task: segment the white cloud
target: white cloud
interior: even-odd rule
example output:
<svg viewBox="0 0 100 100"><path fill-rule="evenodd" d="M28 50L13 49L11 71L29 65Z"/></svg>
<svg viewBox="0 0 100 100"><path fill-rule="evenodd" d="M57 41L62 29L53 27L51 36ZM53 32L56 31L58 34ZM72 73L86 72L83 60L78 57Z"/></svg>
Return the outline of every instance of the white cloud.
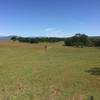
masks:
<svg viewBox="0 0 100 100"><path fill-rule="evenodd" d="M49 32L53 30L53 28L47 28L46 27L45 32Z"/></svg>
<svg viewBox="0 0 100 100"><path fill-rule="evenodd" d="M44 35L48 37L63 37L67 35L61 30L53 28L46 28L44 31Z"/></svg>

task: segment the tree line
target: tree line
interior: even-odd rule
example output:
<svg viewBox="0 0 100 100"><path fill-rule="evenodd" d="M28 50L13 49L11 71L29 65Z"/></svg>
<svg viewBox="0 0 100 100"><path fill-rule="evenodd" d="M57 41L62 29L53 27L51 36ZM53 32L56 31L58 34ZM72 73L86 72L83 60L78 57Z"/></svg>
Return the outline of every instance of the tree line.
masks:
<svg viewBox="0 0 100 100"><path fill-rule="evenodd" d="M15 36L11 37L11 40L16 41L28 43L33 43L46 42L51 42L51 43L55 42L64 41L66 39L64 38L51 37L20 37Z"/></svg>
<svg viewBox="0 0 100 100"><path fill-rule="evenodd" d="M82 34L78 33L73 36L68 38L66 38L64 42L65 46L74 46L78 47L91 46L100 46L100 37L99 36L97 37L90 37L85 34Z"/></svg>
<svg viewBox="0 0 100 100"><path fill-rule="evenodd" d="M100 46L100 37L99 36L97 37L89 37L89 36L85 34L78 33L74 35L74 36L66 38L62 38L52 37L21 37L15 36L11 37L11 40L16 41L27 43L35 43L44 42L48 42L52 43L55 42L64 41L64 45L67 46L74 46L78 47L91 46Z"/></svg>

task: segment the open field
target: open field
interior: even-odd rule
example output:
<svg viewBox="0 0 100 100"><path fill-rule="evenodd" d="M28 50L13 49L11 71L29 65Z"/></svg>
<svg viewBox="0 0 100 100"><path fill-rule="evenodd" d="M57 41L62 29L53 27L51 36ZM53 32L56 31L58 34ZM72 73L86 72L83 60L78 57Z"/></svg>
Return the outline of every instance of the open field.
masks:
<svg viewBox="0 0 100 100"><path fill-rule="evenodd" d="M11 42L6 42L2 41L4 42L0 42L0 100L83 100L84 99L77 99L80 97L84 98L87 97L92 96L96 99L93 100L100 100L100 74L96 75L94 71L91 76L90 69L92 73L92 68L96 68L100 69L100 49L98 48L91 47L87 48L81 48L67 47L63 46L63 43L54 43L48 44L48 49L44 51L44 45L43 43L35 44L30 44ZM71 98L76 97L76 99ZM84 100L88 100L90 99L85 99Z"/></svg>

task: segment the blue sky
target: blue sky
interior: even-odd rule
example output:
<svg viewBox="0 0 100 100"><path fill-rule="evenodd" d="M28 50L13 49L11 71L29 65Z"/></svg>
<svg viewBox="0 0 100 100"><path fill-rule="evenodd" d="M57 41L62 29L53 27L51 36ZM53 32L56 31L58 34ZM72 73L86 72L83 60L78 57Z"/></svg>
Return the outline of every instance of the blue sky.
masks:
<svg viewBox="0 0 100 100"><path fill-rule="evenodd" d="M75 34L76 33L84 33L88 35L100 35L100 0L0 0L0 36L12 35L25 36L45 36L58 37L71 36Z"/></svg>

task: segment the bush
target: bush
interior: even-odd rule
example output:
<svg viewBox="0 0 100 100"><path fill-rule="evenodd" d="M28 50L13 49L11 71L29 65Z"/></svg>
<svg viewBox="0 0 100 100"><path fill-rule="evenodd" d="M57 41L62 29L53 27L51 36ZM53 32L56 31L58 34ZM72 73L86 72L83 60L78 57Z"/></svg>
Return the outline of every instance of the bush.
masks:
<svg viewBox="0 0 100 100"><path fill-rule="evenodd" d="M78 33L79 34L76 34L70 38L67 38L64 42L66 46L74 46L79 47L88 46L89 44L89 39L87 35Z"/></svg>

